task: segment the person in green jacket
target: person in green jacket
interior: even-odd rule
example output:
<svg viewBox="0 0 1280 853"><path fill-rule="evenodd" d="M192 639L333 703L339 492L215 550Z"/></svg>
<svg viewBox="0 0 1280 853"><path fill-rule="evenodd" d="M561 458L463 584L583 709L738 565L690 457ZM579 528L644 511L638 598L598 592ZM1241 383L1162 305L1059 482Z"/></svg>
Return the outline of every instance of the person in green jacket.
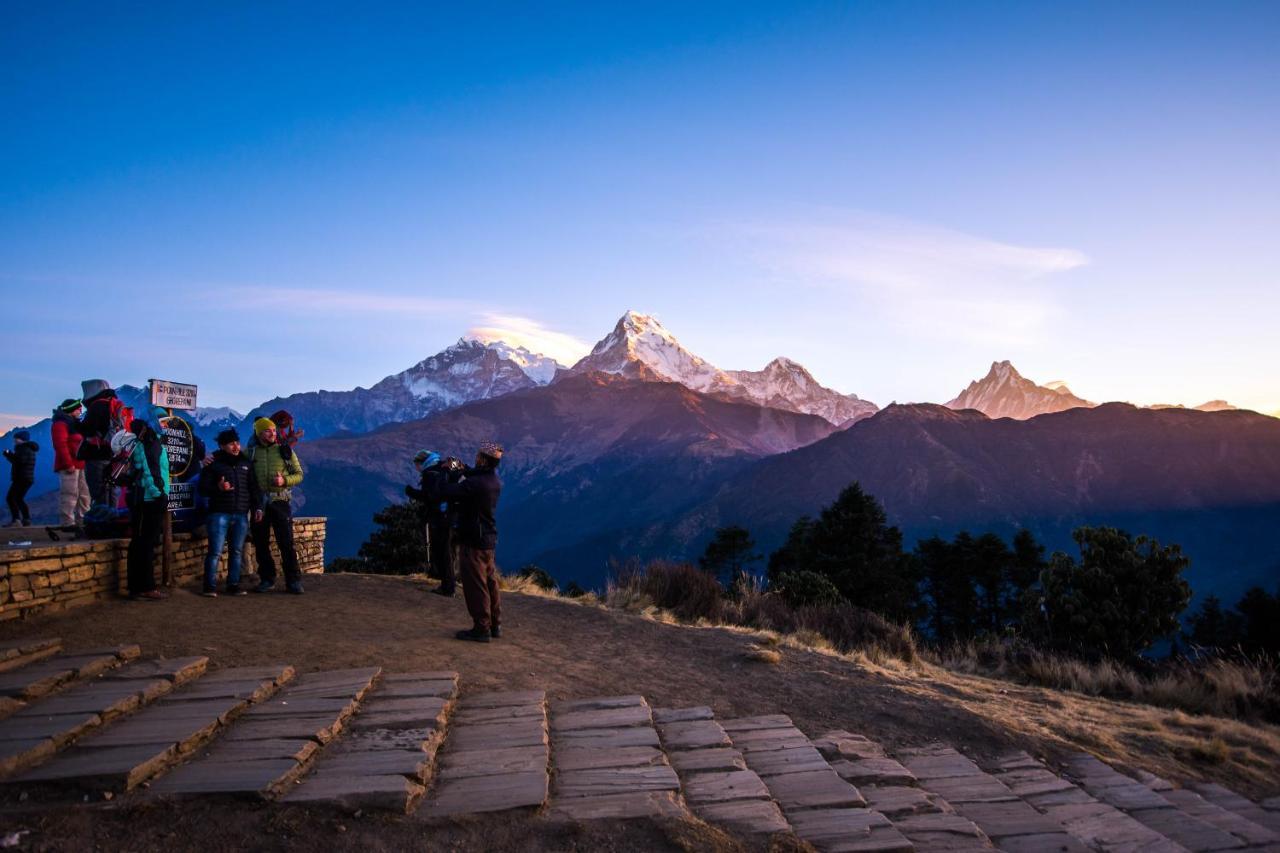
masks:
<svg viewBox="0 0 1280 853"><path fill-rule="evenodd" d="M254 475L263 496L263 506L255 510L251 527L259 578L255 592L266 593L274 588L277 575L276 564L270 548L273 531L284 565L286 588L291 594L303 594L303 587L293 537L291 501L291 489L303 481L303 469L293 447L278 441L276 424L268 418L258 418L254 423L254 440L248 448Z"/></svg>
<svg viewBox="0 0 1280 853"><path fill-rule="evenodd" d="M153 427L144 420L136 419L131 422L128 433L120 433L112 442L112 450L128 453L132 477L128 491L131 526L131 535L127 559L127 578L129 598L138 601L160 600L167 597L157 589L154 573L154 554L161 537L164 518L168 511L170 476L168 455L160 436Z"/></svg>

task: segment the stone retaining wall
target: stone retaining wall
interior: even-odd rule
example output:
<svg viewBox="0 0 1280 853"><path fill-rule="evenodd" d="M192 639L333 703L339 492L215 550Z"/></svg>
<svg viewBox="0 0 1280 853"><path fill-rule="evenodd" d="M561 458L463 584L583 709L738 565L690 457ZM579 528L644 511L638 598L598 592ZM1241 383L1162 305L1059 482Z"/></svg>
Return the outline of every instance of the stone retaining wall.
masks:
<svg viewBox="0 0 1280 853"><path fill-rule="evenodd" d="M63 610L123 592L126 588L126 561L129 539L70 542L31 548L0 548L0 622L36 613ZM322 573L324 569L324 549L326 518L294 518L295 546L303 573ZM175 534L173 575L178 583L202 576L207 539L191 534ZM245 575L253 574L256 568L252 542L246 540L243 565ZM154 565L157 582L161 579L161 559L158 551ZM225 575L227 559L225 549L219 567L220 578ZM282 565L273 539L273 547L278 569Z"/></svg>

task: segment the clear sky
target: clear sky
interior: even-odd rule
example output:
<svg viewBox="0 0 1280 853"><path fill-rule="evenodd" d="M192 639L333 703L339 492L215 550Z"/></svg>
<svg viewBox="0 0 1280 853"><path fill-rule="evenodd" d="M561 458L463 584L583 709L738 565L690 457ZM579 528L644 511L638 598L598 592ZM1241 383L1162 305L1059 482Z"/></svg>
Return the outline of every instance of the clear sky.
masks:
<svg viewBox="0 0 1280 853"><path fill-rule="evenodd" d="M473 328L507 329L566 358L603 336L627 308L654 314L692 350L726 369L758 368L778 354L804 362L824 384L879 402L947 399L1006 357L1034 380L1063 379L1087 399L1198 403L1215 396L1270 412L1280 406L1280 2L750 3L714 4L436 4L8 4L0 32L0 238L0 414L39 417L91 375L123 384L156 376L200 383L202 404L248 407L279 393L370 384L435 352Z"/></svg>

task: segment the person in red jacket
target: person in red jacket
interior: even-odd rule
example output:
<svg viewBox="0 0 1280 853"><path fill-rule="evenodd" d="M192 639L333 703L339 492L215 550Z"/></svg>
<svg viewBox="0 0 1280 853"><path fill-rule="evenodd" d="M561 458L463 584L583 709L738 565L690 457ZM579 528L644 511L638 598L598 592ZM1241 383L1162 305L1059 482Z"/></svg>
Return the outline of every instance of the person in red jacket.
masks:
<svg viewBox="0 0 1280 853"><path fill-rule="evenodd" d="M60 524L65 527L81 526L83 517L90 507L90 497L84 469L85 462L76 457L83 437L77 430L79 417L83 408L80 399L67 398L53 412L51 432L54 455L53 469L58 476L59 486L59 510Z"/></svg>

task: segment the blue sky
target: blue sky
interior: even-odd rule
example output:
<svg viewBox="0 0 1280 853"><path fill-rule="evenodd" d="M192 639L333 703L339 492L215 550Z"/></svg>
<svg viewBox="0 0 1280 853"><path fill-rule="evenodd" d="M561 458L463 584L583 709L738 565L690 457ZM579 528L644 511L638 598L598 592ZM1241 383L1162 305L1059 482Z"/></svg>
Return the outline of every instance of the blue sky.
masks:
<svg viewBox="0 0 1280 853"><path fill-rule="evenodd" d="M1039 382L1063 378L1088 399L1198 403L1215 396L1267 411L1280 410L1280 51L1278 3L947 3L741 4L568 4L548 10L489 4L410 5L220 4L218 8L38 4L8 9L0 37L0 280L5 306L0 352L0 414L39 417L92 374L120 383L156 376L200 383L203 404L247 407L281 392L368 385L437 351L473 328L506 329L565 358L603 336L627 308L654 314L692 350L726 369L758 368L778 354L804 362L824 384L879 402L948 399L1002 357Z"/></svg>

